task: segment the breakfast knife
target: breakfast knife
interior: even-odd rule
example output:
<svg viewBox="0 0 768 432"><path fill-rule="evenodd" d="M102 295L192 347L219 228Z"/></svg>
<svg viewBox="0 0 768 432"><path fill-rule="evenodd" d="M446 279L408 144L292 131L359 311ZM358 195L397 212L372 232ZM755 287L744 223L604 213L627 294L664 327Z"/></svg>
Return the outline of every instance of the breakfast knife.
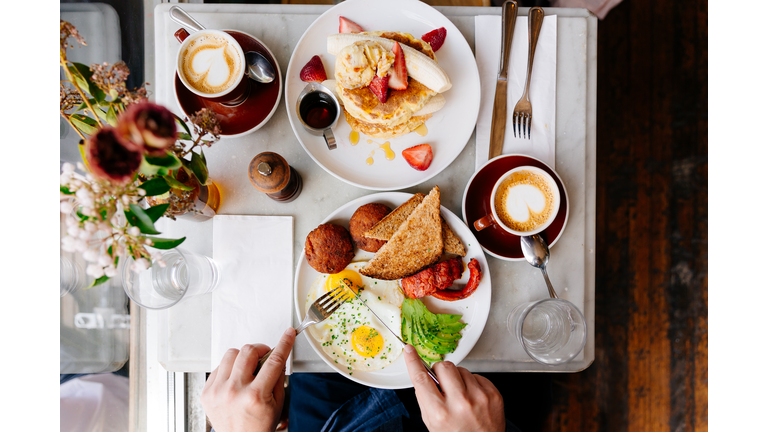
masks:
<svg viewBox="0 0 768 432"><path fill-rule="evenodd" d="M498 76L496 86L492 116L491 132L489 150L489 160L501 154L504 140L507 116L507 78L512 37L513 36L518 10L517 2L513 0L506 0L502 6L502 41Z"/></svg>
<svg viewBox="0 0 768 432"><path fill-rule="evenodd" d="M362 300L358 294L343 280L339 281L350 290L354 295L381 323L388 330L396 337L403 347L407 345L398 334L393 331L373 310L366 302ZM427 372L432 379L439 388L440 384L433 370L427 362L419 356L419 358L424 366Z"/></svg>

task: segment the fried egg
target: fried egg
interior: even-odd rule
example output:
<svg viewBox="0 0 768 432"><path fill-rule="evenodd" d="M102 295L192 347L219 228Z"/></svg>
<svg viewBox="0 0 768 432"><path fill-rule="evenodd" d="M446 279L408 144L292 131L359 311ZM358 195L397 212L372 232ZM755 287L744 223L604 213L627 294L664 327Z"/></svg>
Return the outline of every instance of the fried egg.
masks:
<svg viewBox="0 0 768 432"><path fill-rule="evenodd" d="M344 303L332 316L308 329L310 336L319 342L326 355L342 369L351 373L356 370L361 371L370 371L383 369L399 357L402 351L400 343L358 299L350 296L350 300ZM340 280L345 280L391 329L400 336L401 330L401 308L404 295L397 281L378 280L361 275L358 270L367 263L358 262L349 264L341 273L329 275L322 274L314 281L306 300L305 311L319 297L337 287Z"/></svg>

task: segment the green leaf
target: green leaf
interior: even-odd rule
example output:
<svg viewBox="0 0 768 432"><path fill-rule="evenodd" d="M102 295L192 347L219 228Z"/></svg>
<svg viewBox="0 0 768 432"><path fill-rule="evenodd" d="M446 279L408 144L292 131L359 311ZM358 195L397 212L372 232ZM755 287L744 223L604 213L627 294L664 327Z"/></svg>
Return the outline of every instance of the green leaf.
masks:
<svg viewBox="0 0 768 432"><path fill-rule="evenodd" d="M201 149L200 156L204 164L207 166L207 161L204 155L204 153L202 149L201 147Z"/></svg>
<svg viewBox="0 0 768 432"><path fill-rule="evenodd" d="M92 118L81 114L74 114L70 116L71 122L76 128L82 132L87 135L93 135L98 132L99 127L98 122Z"/></svg>
<svg viewBox="0 0 768 432"><path fill-rule="evenodd" d="M117 99L119 95L117 91L114 89L110 89L109 94L113 101Z"/></svg>
<svg viewBox="0 0 768 432"><path fill-rule="evenodd" d="M192 152L192 156L191 161L190 168L201 185L206 184L208 177L208 170L204 160L201 156L194 152Z"/></svg>
<svg viewBox="0 0 768 432"><path fill-rule="evenodd" d="M190 140L191 142L192 138L191 135L190 135L186 133L179 133L178 135L178 139L183 140Z"/></svg>
<svg viewBox="0 0 768 432"><path fill-rule="evenodd" d="M181 118L174 114L175 119L178 124L182 127L188 136L190 136L189 140L190 138L191 140L191 132L188 126Z"/></svg>
<svg viewBox="0 0 768 432"><path fill-rule="evenodd" d="M135 204L130 204L129 209L125 210L125 214L130 225L138 227L143 234L161 234L155 228L152 219L145 212L142 208Z"/></svg>
<svg viewBox="0 0 768 432"><path fill-rule="evenodd" d="M106 122L107 120L107 112L100 108L94 108L94 110L97 116Z"/></svg>
<svg viewBox="0 0 768 432"><path fill-rule="evenodd" d="M94 83L90 80L93 74L90 70L89 66L79 63L73 62L69 68L73 75L76 81L76 83L83 91L89 93L98 102L105 100L106 94Z"/></svg>
<svg viewBox="0 0 768 432"><path fill-rule="evenodd" d="M181 161L174 155L172 153L166 152L166 154L162 156L155 156L145 155L144 159L151 165L152 165L170 170L178 169L181 165Z"/></svg>
<svg viewBox="0 0 768 432"><path fill-rule="evenodd" d="M69 190L68 187L64 186L60 186L60 190L62 194L63 193L67 195L73 195L74 193Z"/></svg>
<svg viewBox="0 0 768 432"><path fill-rule="evenodd" d="M154 196L161 195L171 190L171 188L163 177L157 177L149 180L138 186L146 191L146 196Z"/></svg>
<svg viewBox="0 0 768 432"><path fill-rule="evenodd" d="M106 114L106 120L111 126L116 127L117 125L117 114L113 105L110 105L109 109Z"/></svg>
<svg viewBox="0 0 768 432"><path fill-rule="evenodd" d="M109 280L111 278L107 276L102 276L97 279L96 279L85 289L89 289L102 284Z"/></svg>
<svg viewBox="0 0 768 432"><path fill-rule="evenodd" d="M144 210L145 212L150 218L155 223L159 218L163 216L170 204L166 203L167 204L160 204L149 208Z"/></svg>
<svg viewBox="0 0 768 432"><path fill-rule="evenodd" d="M163 178L167 181L171 188L176 189L187 191L193 190L194 188L195 187L188 186L180 182L174 178L170 176L167 175L162 177Z"/></svg>
<svg viewBox="0 0 768 432"><path fill-rule="evenodd" d="M150 239L153 243L152 247L159 249L163 249L163 250L175 248L181 244L185 241L186 237L178 239L168 239L153 237L144 237Z"/></svg>

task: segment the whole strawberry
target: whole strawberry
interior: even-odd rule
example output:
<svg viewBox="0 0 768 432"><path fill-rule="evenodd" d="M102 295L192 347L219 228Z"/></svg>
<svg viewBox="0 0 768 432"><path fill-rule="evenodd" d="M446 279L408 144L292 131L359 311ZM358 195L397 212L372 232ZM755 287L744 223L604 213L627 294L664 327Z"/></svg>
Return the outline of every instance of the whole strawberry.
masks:
<svg viewBox="0 0 768 432"><path fill-rule="evenodd" d="M313 82L311 81L322 82L328 79L322 62L319 56L315 54L310 60L302 69L300 72L300 80L307 82Z"/></svg>
<svg viewBox="0 0 768 432"><path fill-rule="evenodd" d="M431 31L425 34L420 38L431 45L433 52L437 52L444 42L447 34L446 28L442 27L441 28Z"/></svg>

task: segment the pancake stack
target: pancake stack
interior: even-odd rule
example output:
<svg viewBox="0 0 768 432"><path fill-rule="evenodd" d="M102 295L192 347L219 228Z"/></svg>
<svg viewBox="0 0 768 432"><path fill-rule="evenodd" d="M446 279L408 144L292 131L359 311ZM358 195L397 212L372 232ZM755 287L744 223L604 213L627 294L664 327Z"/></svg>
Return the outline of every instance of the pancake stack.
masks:
<svg viewBox="0 0 768 432"><path fill-rule="evenodd" d="M445 98L440 94L451 87L450 79L437 63L431 45L407 33L397 32L362 32L330 35L328 39L328 52L337 55L335 79L322 83L335 91L342 106L347 122L353 130L374 138L388 139L404 135L417 129L435 112L445 104ZM384 103L367 87L373 74L386 75L392 65L393 59L391 52L395 42L399 43L404 53L408 76L408 86L403 90L390 89L388 98ZM367 62L369 66L360 68Z"/></svg>

